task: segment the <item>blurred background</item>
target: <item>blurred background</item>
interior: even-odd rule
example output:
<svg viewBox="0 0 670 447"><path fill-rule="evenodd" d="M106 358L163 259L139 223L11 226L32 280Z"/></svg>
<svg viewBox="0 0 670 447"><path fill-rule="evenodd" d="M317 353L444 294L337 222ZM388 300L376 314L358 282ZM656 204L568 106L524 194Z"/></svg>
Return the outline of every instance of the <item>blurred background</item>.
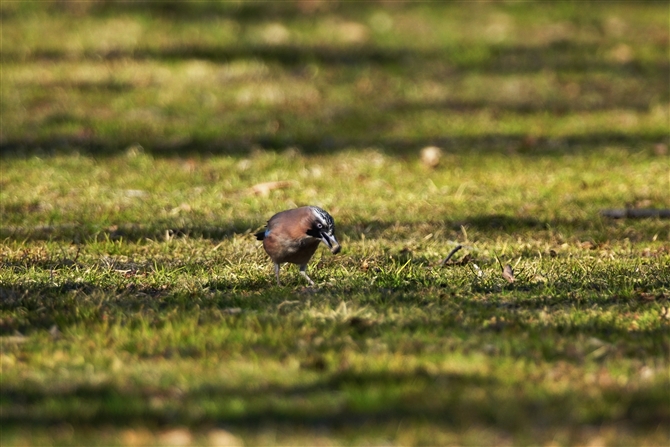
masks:
<svg viewBox="0 0 670 447"><path fill-rule="evenodd" d="M521 152L535 154L595 151L614 146L666 154L668 141L668 11L664 2L348 2L308 0L279 2L213 1L156 2L90 1L2 2L3 67L1 152L5 156L65 150L94 154L115 154L137 144L152 154L246 154L254 150L280 150L291 148L309 154L375 147L387 154L401 155L433 143L453 153Z"/></svg>

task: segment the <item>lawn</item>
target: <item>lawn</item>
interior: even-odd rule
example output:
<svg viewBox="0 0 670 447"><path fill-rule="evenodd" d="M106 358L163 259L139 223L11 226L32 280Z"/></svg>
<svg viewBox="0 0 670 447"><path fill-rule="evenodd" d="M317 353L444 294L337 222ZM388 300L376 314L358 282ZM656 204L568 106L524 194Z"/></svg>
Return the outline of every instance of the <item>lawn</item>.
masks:
<svg viewBox="0 0 670 447"><path fill-rule="evenodd" d="M0 160L0 442L4 446L89 445L565 445L662 446L670 443L670 221L662 218L612 219L601 214L604 209L670 209L669 9L665 2L103 2L1 2ZM307 271L318 286L309 288L295 266L282 269L283 286L276 286L271 262L253 235L277 211L308 204L322 206L334 217L342 250L337 256L320 247ZM428 145L441 148L440 164L427 163L420 151ZM513 282L501 274L507 263L514 269ZM462 248L443 266L446 255L460 244Z"/></svg>

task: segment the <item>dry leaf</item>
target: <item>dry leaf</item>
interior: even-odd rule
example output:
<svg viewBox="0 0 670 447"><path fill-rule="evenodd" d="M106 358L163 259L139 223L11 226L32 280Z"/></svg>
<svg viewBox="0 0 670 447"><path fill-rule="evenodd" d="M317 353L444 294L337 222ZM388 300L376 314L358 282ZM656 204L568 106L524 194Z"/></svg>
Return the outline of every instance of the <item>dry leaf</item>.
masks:
<svg viewBox="0 0 670 447"><path fill-rule="evenodd" d="M511 284L515 281L513 270L510 264L506 264L503 269L503 273L502 274L505 279Z"/></svg>
<svg viewBox="0 0 670 447"><path fill-rule="evenodd" d="M231 433L225 430L221 429L213 429L208 434L209 445L213 446L222 447L242 447L244 444L242 440Z"/></svg>
<svg viewBox="0 0 670 447"><path fill-rule="evenodd" d="M53 325L50 329L49 332L50 336L55 340L61 338L61 333L57 325Z"/></svg>
<svg viewBox="0 0 670 447"><path fill-rule="evenodd" d="M222 310L222 313L230 315L237 315L242 313L242 309L238 307L234 307L236 308L227 308Z"/></svg>
<svg viewBox="0 0 670 447"><path fill-rule="evenodd" d="M148 445L153 444L153 435L149 430L145 429L129 429L122 431L120 437L123 443L123 445L131 447L138 446L144 446Z"/></svg>
<svg viewBox="0 0 670 447"><path fill-rule="evenodd" d="M9 336L4 336L0 337L0 342L7 343L15 343L17 344L26 342L30 339L29 338L19 333L15 333L17 334Z"/></svg>
<svg viewBox="0 0 670 447"><path fill-rule="evenodd" d="M468 253L459 260L454 263L457 265L464 266L466 265L473 260L472 254Z"/></svg>
<svg viewBox="0 0 670 447"><path fill-rule="evenodd" d="M657 299L657 295L652 293L648 293L642 292L640 293L638 293L638 298L642 301L650 301L648 302L654 301ZM662 297L662 295L659 296Z"/></svg>
<svg viewBox="0 0 670 447"><path fill-rule="evenodd" d="M283 189L292 186L293 182L291 181L276 181L272 182L259 183L251 187L251 192L256 195L260 195L265 196L269 195L270 191L277 189Z"/></svg>
<svg viewBox="0 0 670 447"><path fill-rule="evenodd" d="M654 146L654 154L658 156L663 156L668 154L668 144L659 143Z"/></svg>
<svg viewBox="0 0 670 447"><path fill-rule="evenodd" d="M158 436L158 440L161 445L168 446L187 446L192 443L193 437L191 433L188 429L182 428L177 428L169 430L163 432Z"/></svg>

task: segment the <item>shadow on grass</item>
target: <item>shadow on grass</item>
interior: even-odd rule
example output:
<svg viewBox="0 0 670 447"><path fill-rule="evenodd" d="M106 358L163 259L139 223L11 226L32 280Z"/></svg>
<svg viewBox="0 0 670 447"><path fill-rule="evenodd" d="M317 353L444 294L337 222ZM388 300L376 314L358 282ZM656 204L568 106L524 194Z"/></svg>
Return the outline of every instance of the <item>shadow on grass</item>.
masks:
<svg viewBox="0 0 670 447"><path fill-rule="evenodd" d="M39 7L51 13L72 14L75 18L84 14L102 17L121 14L145 14L170 20L202 22L224 19L236 20L249 24L271 20L287 21L317 17L323 13L349 14L352 18L360 19L361 14L374 11L381 7L396 10L403 10L413 7L412 2L401 1L392 3L374 0L362 4L336 0L325 2L298 1L292 0L279 2L273 1L204 2L159 2L143 0L136 0L132 2L122 2L103 0L91 0L82 5L75 2L49 2ZM2 18L8 20L21 15L21 9L14 10L7 8L2 11ZM33 7L25 7L29 12Z"/></svg>
<svg viewBox="0 0 670 447"><path fill-rule="evenodd" d="M463 219L449 219L411 222L374 220L338 224L338 237L349 237L353 240L359 240L363 234L368 239L383 239L389 236L389 232L399 232L405 234L423 234L428 227L434 231L440 229L448 231L446 236L458 241L463 228L469 230L471 238L490 240L498 238L522 237L530 232L537 233L561 234L560 240L586 241L594 251L602 243L606 245L607 241L625 238L633 242L658 237L667 224L664 219L652 218L636 222L635 229L627 219L608 219L597 215L589 219L566 219L559 218L543 219L527 216L516 216L501 214L487 214L467 217ZM76 224L0 227L0 239L16 241L57 241L76 245L106 241L122 241L132 243L147 241L163 241L181 238L205 239L217 242L240 236L256 242L253 232L265 226L262 217L256 223L242 220L212 225L195 224L184 226L173 226L168 222L158 222L146 224L123 224L106 227L88 224ZM19 265L28 264L42 268L53 268L71 263L73 259L43 259L41 264L35 259L14 260ZM418 259L418 254L409 252L399 257L405 260ZM9 267L8 260L3 259L1 264ZM447 249L445 244L445 257Z"/></svg>
<svg viewBox="0 0 670 447"><path fill-rule="evenodd" d="M197 59L215 62L228 62L238 59L255 59L295 67L316 63L322 65L372 65L395 66L401 69L410 66L438 64L454 70L503 74L536 73L541 70L552 70L560 73L607 72L623 77L651 77L661 79L668 76L670 65L666 60L643 62L633 60L627 63L611 62L602 59L602 45L562 41L538 46L512 45L452 45L428 49L406 47L402 48L393 48L365 45L339 47L328 45L216 45L185 44L162 48L141 47L130 50L113 50L103 53L93 51L83 52L80 57L62 49L38 49L26 54L10 49L4 49L0 54L5 62L33 60L71 60L79 58L87 59L124 60L132 59L179 60ZM439 78L443 80L444 72L439 72ZM428 71L423 77L430 76Z"/></svg>
<svg viewBox="0 0 670 447"><path fill-rule="evenodd" d="M367 221L338 225L338 231L357 241L363 234L368 239L387 239L391 233L399 233L401 237L412 239L418 235L424 235L440 230L445 231L445 257L448 251L447 243L461 238L464 227L473 241L482 240L488 241L503 238L516 238L531 234L535 238L540 237L550 244L569 242L573 243L586 242L594 250L598 249L600 244L607 245L608 241L627 238L633 241L659 239L663 240L666 236L663 230L667 228L667 220L655 217L639 220L611 219L596 215L585 218L551 218L545 219L528 216L520 216L497 213L493 214L478 214L462 218L411 222ZM392 239L399 239L395 234Z"/></svg>
<svg viewBox="0 0 670 447"><path fill-rule="evenodd" d="M643 388L609 387L598 393L583 394L575 390L551 391L540 385L527 387L541 389L540 393L527 393L492 378L474 374L431 374L421 371L402 373L351 372L346 370L322 375L315 383L307 385L270 385L259 389L212 384L206 384L189 391L176 393L168 389L132 386L120 387L112 384L36 386L27 383L22 385L4 385L0 391L4 410L0 416L4 427L21 426L40 426L65 422L78 425L145 425L184 424L194 427L215 424L229 424L239 428L250 428L276 423L286 426L319 427L359 427L397 422L423 421L456 428L466 428L472 424L490 426L513 431L522 430L573 427L578 424L618 423L641 429L655 428L668 421L667 390L664 383ZM158 400L165 405L150 405Z"/></svg>
<svg viewBox="0 0 670 447"><path fill-rule="evenodd" d="M104 227L88 224L39 225L32 227L0 227L0 238L18 241L34 241L38 240L61 241L76 244L100 241L114 241L137 242L149 240L160 241L184 237L208 239L214 241L222 241L235 235L246 234L261 228L264 224L259 221L256 225L245 221L237 221L224 223L219 226L209 225L173 226L168 222L148 224L123 224ZM253 235L249 235L250 240Z"/></svg>
<svg viewBox="0 0 670 447"><path fill-rule="evenodd" d="M25 281L14 284L6 282L0 286L0 309L10 315L18 311L22 318L5 318L0 323L0 336L17 332L26 334L51 329L55 324L61 331L72 325L108 323L149 319L148 324L161 324L161 313L197 313L200 318L259 318L276 318L287 311L279 311L287 301L300 306L315 301L337 308L347 296L352 296L351 302L363 307L420 309L435 306L436 312L431 318L423 314L390 323L380 322L359 327L356 321L342 320L341 335L379 336L390 332L445 334L443 332L469 334L498 333L536 335L543 337L587 335L616 341L632 335L663 339L664 329L645 329L630 331L611 319L601 320L594 314L581 322L543 323L528 316L548 312L589 312L596 307L601 313L610 310L631 313L667 301L667 296L661 293L618 292L615 283L602 284L603 279L596 276L593 280L567 275L556 281L544 282L521 282L513 285L471 285L475 298L463 298L451 292L450 298L441 298L451 290L449 284L424 278L419 280L408 278L405 284L395 288L385 284L371 286L367 283L375 274L361 274L363 283L359 286L342 286L325 285L315 288L305 286L303 279L294 272L289 279L284 271L284 286L276 286L269 267L267 276L207 280L197 292L187 291L171 282L142 284L143 272L124 273L100 272L100 282L67 280ZM662 290L670 286L670 280L661 276L663 269L659 266L659 277L649 280L641 290ZM551 357L565 357L557 353L546 352ZM493 317L504 322L488 324ZM470 315L465 321L459 314ZM337 319L328 324L339 325ZM218 310L224 313L213 316Z"/></svg>
<svg viewBox="0 0 670 447"><path fill-rule="evenodd" d="M243 123L223 132L220 138L194 136L175 142L137 130L134 135L120 133L109 139L85 135L94 133L93 125L84 118L66 114L47 117L58 122L45 124L70 124L75 128L84 128L80 136L68 134L38 139L25 136L3 138L0 144L0 155L5 157L24 156L33 152L48 154L71 150L97 156L114 155L139 141L148 152L158 156L213 155L221 154L246 155L255 147L277 150L296 146L306 154L327 154L335 151L374 146L393 155L403 155L429 144L443 145L454 153L481 154L516 151L531 156L598 151L613 145L623 145L637 152L645 146L669 142L667 132L638 133L609 132L575 135L554 139L539 139L529 146L527 135L503 135L493 134L471 137L452 136L392 138L384 137L384 131L415 111L430 110L459 113L480 110L521 114L546 113L560 115L572 112L628 109L642 111L670 100L667 80L670 75L670 63L662 57L647 61L634 59L624 63L606 59L606 44L560 41L536 46L480 43L457 44L437 42L435 48L383 47L372 44L340 46L329 45L179 44L162 48L142 47L104 52L86 51L79 55L65 49L40 49L27 53L17 47L5 47L0 52L0 58L6 63L46 60L157 60L162 61L205 60L221 64L236 60L258 60L287 67L299 78L302 68L315 64L326 67L349 66L357 67L378 66L410 79L426 80L442 84L450 77L465 74L490 73L499 76L546 71L571 77L573 85L585 94L574 97L558 92L556 97L526 101L462 100L382 103L379 95L374 95L365 106L347 107L334 117L295 116L291 118L301 122L315 120L311 127L320 130L301 135L289 121L275 134L259 130L243 135L229 134L245 127ZM182 20L210 20L221 17L249 22L266 21L270 18L286 20L310 15L308 3L267 2L234 4L211 2L181 4L160 2L94 2L84 8L88 14L107 16L121 11L154 14ZM122 94L134 86L121 82L75 82L70 84L36 85L38 89L73 88L83 93L100 90L112 95ZM348 12L357 17L361 8L344 3L319 2L318 8ZM68 2L45 6L56 11L80 10ZM271 111L263 118L271 122L289 110ZM619 85L622 78L634 78L634 88ZM8 21L14 16L10 10L2 10ZM384 5L375 5L365 7L371 12ZM402 8L415 6L407 4L396 6ZM551 83L569 83L560 79Z"/></svg>
<svg viewBox="0 0 670 447"><path fill-rule="evenodd" d="M407 70L405 77L414 77L421 72L421 79L445 83L445 71L453 74L487 72L499 75L537 72L541 70L583 75L607 73L615 78L628 77L638 78L643 85L629 91L616 87L611 80L578 79L582 90L601 93L597 101L566 96L526 101L462 100L380 103L376 95L374 104L351 106L328 118L326 126L322 116L289 117L278 133L253 132L248 135L223 135L219 138L193 136L176 142L145 134L118 134L112 140L90 136L62 135L56 138L8 137L0 142L0 156L25 156L33 151L46 154L72 150L98 156L117 154L138 141L151 154L161 156L200 155L246 155L256 146L275 151L295 146L307 154L319 154L355 148L376 147L392 155L402 155L431 143L448 147L450 152L483 154L516 152L531 156L591 152L615 145L623 145L637 152L642 147L670 141L666 132L634 134L627 132L607 132L575 135L551 139L535 139L529 144L528 135L491 134L478 136L453 136L392 138L384 137L384 130L415 111L430 110L458 113L481 110L527 114L547 113L561 115L573 112L630 109L645 112L655 103L667 102L670 98L667 79L670 74L670 64L666 61L644 63L634 61L624 64L602 60L602 46L567 42L535 47L494 45L474 49L468 46L435 49L383 48L372 46L349 47L281 45L216 46L188 45L157 49L145 48L105 53L84 53L83 58L108 59L208 60L219 64L239 59L255 59L289 66L294 70L311 64L364 66L379 65L395 70ZM32 60L68 60L72 55L63 49L38 50L26 56L5 48L0 54L4 62ZM133 87L123 83L110 82L101 84L77 83L68 86L82 91L103 90L111 94L122 93ZM313 128L320 131L301 135L292 128L291 118L301 122L315 120ZM66 115L47 117L90 128L87 119ZM277 112L270 111L265 119L275 121Z"/></svg>
<svg viewBox="0 0 670 447"><path fill-rule="evenodd" d="M495 116L500 113L510 113L521 115L546 114L560 116L572 113L585 112L624 110L633 110L639 112L647 112L653 99L639 94L627 96L623 95L608 97L607 101L586 103L565 98L546 100L539 99L530 101L522 101L516 102L491 99L487 100L461 100L457 99L429 102L399 102L388 105L389 110L402 113L429 110L438 110L447 113L468 113L487 110Z"/></svg>
<svg viewBox="0 0 670 447"><path fill-rule="evenodd" d="M331 154L338 151L374 147L389 155L396 156L416 155L418 149L430 145L435 145L449 148L450 154L480 156L499 153L520 155L529 157L558 156L598 152L614 147L621 147L636 153L646 149L651 154L654 145L661 143L670 143L670 139L665 132L628 133L607 132L551 138L529 138L528 134L494 134L478 136L450 136L393 138L379 137L342 137L325 134L309 136L287 136L268 134L238 138L205 139L198 137L189 138L175 142L152 137L139 138L147 154L160 157L216 156L221 155L248 156L260 147L265 150L280 151L293 146L306 155ZM132 145L137 144L138 138L120 135L113 141L93 137L67 136L51 139L43 139L28 137L21 139L5 139L0 145L0 158L25 158L33 155L46 156L73 153L98 157L113 156L123 153Z"/></svg>
<svg viewBox="0 0 670 447"><path fill-rule="evenodd" d="M596 249L599 241L605 242L610 239L624 236L632 240L640 238L658 236L659 229L665 228L666 222L659 218L646 219L636 233L632 232L625 219L607 219L599 215L584 219L574 219L562 218L542 219L529 216L518 216L502 214L472 215L463 219L450 219L413 222L372 220L338 224L338 235L358 240L363 233L369 239L384 238L389 231L411 234L420 234L430 227L431 231L444 230L456 237L463 227L478 232L475 236L490 239L524 233L528 231L560 231L563 238L572 238L591 241ZM143 224L121 224L104 227L91 224L72 224L5 227L0 227L0 239L19 241L30 241L45 240L81 244L99 241L122 241L134 243L147 240L160 241L176 238L208 239L217 242L236 236L245 235L251 240L255 240L252 233L265 225L264 217L259 217L257 222L240 220L213 225L194 224L183 226L173 226L169 221Z"/></svg>

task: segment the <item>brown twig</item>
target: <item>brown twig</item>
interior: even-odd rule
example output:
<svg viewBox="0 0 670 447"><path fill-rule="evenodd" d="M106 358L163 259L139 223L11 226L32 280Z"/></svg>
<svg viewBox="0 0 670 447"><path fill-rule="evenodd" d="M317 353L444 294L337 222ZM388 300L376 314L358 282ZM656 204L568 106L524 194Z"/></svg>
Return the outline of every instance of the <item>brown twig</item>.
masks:
<svg viewBox="0 0 670 447"><path fill-rule="evenodd" d="M494 250L494 256L499 265L502 271L503 269L504 271L504 267L498 256L496 252Z"/></svg>
<svg viewBox="0 0 670 447"><path fill-rule="evenodd" d="M449 260L453 257L455 253L459 251L462 247L462 245L458 245L453 249L451 251L447 256L441 263L440 265L443 266L445 266Z"/></svg>

